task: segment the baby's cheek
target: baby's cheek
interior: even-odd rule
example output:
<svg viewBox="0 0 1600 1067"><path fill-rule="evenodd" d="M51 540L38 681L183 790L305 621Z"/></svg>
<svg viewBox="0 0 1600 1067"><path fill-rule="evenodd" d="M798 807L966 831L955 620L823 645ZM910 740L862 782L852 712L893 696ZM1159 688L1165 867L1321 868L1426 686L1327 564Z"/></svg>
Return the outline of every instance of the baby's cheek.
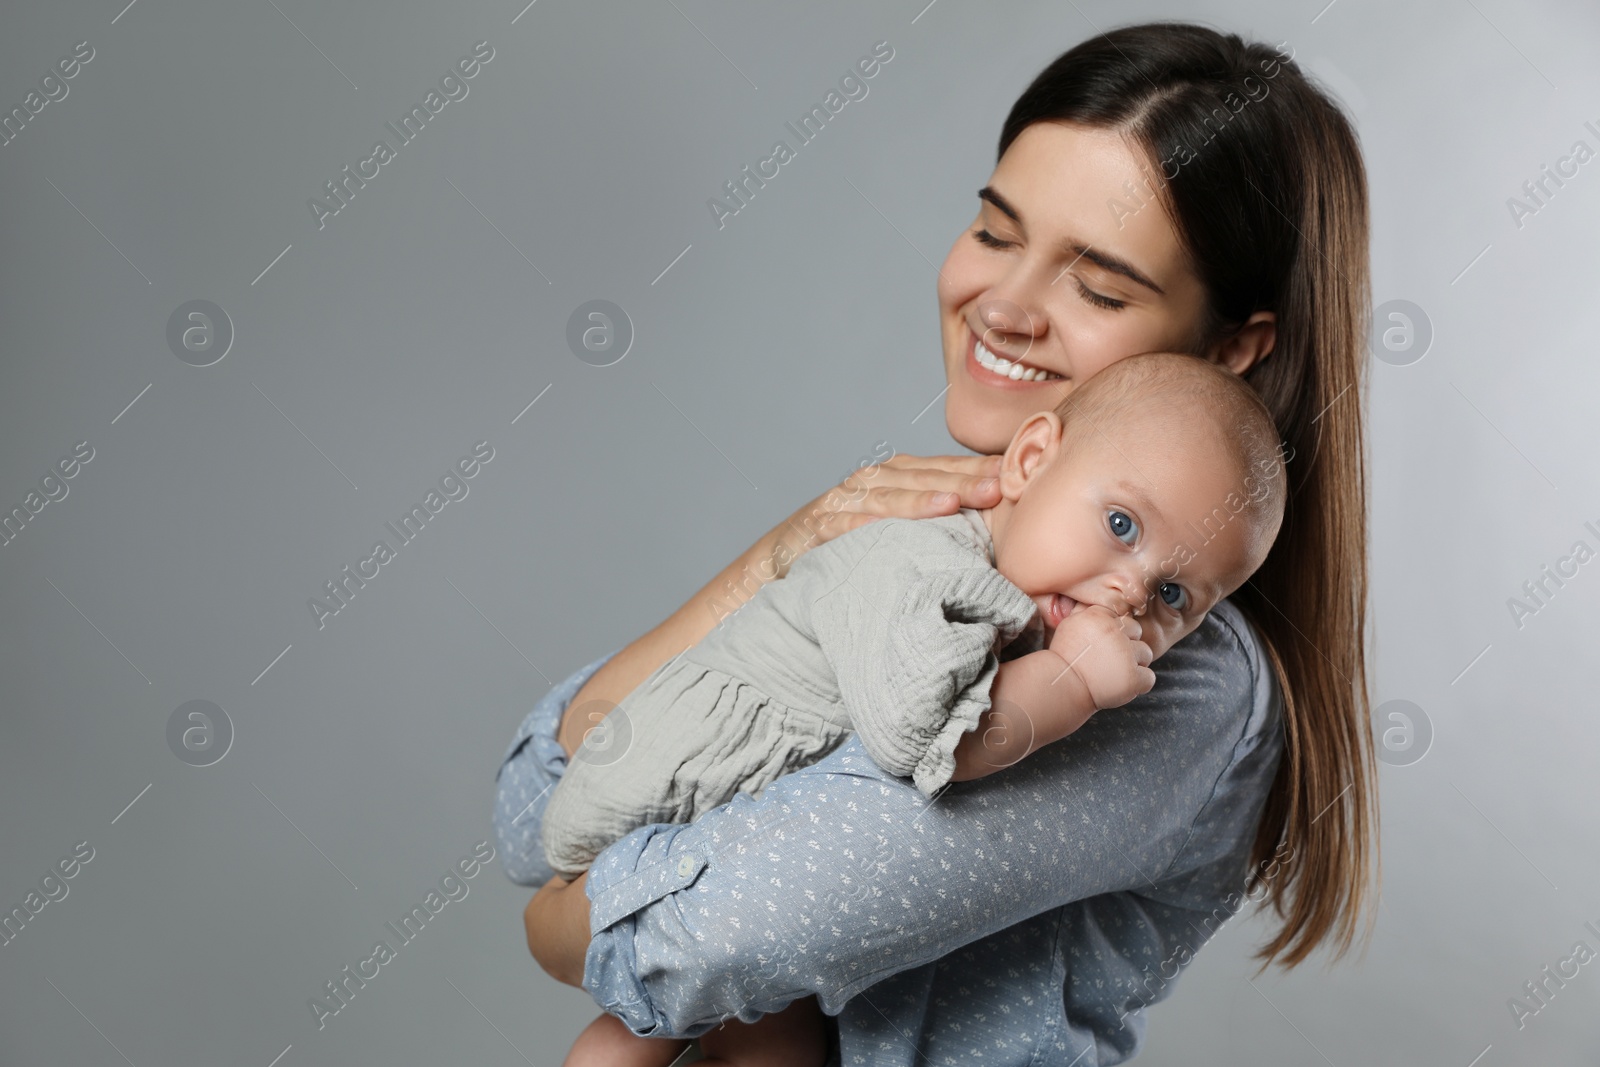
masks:
<svg viewBox="0 0 1600 1067"><path fill-rule="evenodd" d="M1145 622L1142 638L1152 651L1152 663L1159 659L1175 644L1199 626L1197 621L1189 626L1163 626L1157 623Z"/></svg>

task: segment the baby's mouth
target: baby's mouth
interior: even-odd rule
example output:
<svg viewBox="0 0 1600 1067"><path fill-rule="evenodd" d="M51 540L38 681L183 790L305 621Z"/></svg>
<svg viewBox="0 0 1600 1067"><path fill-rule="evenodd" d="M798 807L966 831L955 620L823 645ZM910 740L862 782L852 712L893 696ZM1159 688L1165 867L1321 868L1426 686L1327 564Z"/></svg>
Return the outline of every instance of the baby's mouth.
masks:
<svg viewBox="0 0 1600 1067"><path fill-rule="evenodd" d="M1052 630L1058 626L1067 617L1072 613L1078 602L1059 593L1052 593L1046 620Z"/></svg>

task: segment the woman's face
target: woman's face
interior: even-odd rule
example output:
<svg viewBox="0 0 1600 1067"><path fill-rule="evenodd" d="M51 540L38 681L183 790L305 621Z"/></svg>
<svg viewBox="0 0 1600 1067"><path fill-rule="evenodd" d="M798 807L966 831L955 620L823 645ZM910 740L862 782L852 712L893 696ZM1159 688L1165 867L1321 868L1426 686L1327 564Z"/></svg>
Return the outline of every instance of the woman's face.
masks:
<svg viewBox="0 0 1600 1067"><path fill-rule="evenodd" d="M1160 174L1115 132L1054 121L1029 125L1007 149L982 193L976 223L958 237L941 270L938 289L948 390L945 407L948 430L958 442L980 453L1001 454L1026 416L1055 407L1072 389L1112 362L1141 352L1194 350L1205 314L1206 294L1183 249L1173 223L1151 191ZM984 367L996 357L1020 364L1035 380L1018 380Z"/></svg>

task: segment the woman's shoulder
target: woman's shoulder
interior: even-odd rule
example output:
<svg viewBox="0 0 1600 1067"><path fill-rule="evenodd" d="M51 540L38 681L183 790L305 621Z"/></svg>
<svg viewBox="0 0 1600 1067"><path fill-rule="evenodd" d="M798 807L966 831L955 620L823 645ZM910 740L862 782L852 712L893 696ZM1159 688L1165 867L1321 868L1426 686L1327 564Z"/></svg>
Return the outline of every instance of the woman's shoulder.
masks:
<svg viewBox="0 0 1600 1067"><path fill-rule="evenodd" d="M1156 686L1126 705L1097 712L1079 731L1025 759L1019 770L1034 762L1045 780L1077 791L1087 785L1103 786L1098 817L1109 832L1122 833L1144 872L1165 872L1152 881L1164 883L1210 863L1234 864L1270 790L1282 749L1280 695L1257 631L1235 605L1223 601L1191 632L1154 663ZM1151 882L1139 879L1125 888L1153 890Z"/></svg>
<svg viewBox="0 0 1600 1067"><path fill-rule="evenodd" d="M1207 779L1202 792L1210 793L1210 780L1239 772L1235 766L1247 751L1275 738L1281 718L1281 695L1257 631L1236 606L1224 600L1192 631L1152 664L1157 679L1154 688L1121 707L1097 712L1073 738L1090 749L1114 745L1119 757L1141 752L1135 774L1150 774L1156 781L1180 765L1195 778L1187 784L1200 788L1200 777Z"/></svg>
<svg viewBox="0 0 1600 1067"><path fill-rule="evenodd" d="M1211 611L1196 631L1174 646L1163 659L1162 666L1168 668L1211 670L1228 679L1230 690L1241 696L1248 694L1248 713L1241 724L1242 737L1257 736L1271 731L1281 714L1281 691L1259 632L1240 608L1228 599L1223 599ZM1176 654L1178 660L1169 666L1165 661ZM1236 710L1243 711L1246 705L1240 700Z"/></svg>
<svg viewBox="0 0 1600 1067"><path fill-rule="evenodd" d="M1194 751L1201 746L1223 758L1233 744L1271 737L1281 717L1281 693L1258 631L1237 606L1225 599L1217 604L1198 626L1151 665L1157 676L1155 688L1117 711L1128 711L1159 738L1159 747ZM1102 711L1090 720L1091 726L1115 713Z"/></svg>
<svg viewBox="0 0 1600 1067"><path fill-rule="evenodd" d="M1178 643L1156 665L1158 686L1140 700L1148 701L1146 723L1160 735L1169 765L1164 772L1183 784L1177 801L1168 808L1169 824L1166 829L1177 846L1159 881L1162 888L1145 887L1144 894L1188 907L1224 892L1247 859L1254 831L1283 755L1282 694L1259 632L1238 606L1224 599L1211 612L1198 629Z"/></svg>

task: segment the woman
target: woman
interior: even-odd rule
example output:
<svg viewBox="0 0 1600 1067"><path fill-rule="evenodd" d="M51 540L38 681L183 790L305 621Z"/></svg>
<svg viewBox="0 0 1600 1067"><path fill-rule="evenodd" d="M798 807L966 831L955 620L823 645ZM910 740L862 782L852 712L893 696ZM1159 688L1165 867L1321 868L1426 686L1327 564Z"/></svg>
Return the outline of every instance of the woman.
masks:
<svg viewBox="0 0 1600 1067"><path fill-rule="evenodd" d="M1341 957L1350 947L1376 866L1376 789L1364 656L1366 500L1362 417L1368 297L1366 175L1350 124L1282 52L1193 25L1126 27L1077 46L1047 67L1011 108L975 226L957 238L938 279L950 434L983 457L894 457L806 506L762 539L656 629L556 686L525 720L500 771L496 826L508 875L541 888L524 912L530 950L552 976L586 989L636 1034L693 1038L733 1016L748 1021L814 994L836 1023L833 1063L1111 1064L1133 1057L1143 1040L1143 1015L1244 896L1269 901L1282 926L1255 958L1293 968L1327 940ZM578 881L551 880L537 845L543 798L588 728L657 666L699 639L759 581L774 580L805 549L880 516L930 516L994 503L996 459L1020 423L1114 360L1153 349L1187 351L1237 372L1262 395L1286 444L1291 498L1278 540L1257 574L1159 662L1155 690L996 775L951 786L932 802L875 767L853 738L822 760L684 826L645 826L611 846ZM1171 641L1146 634L1159 658Z"/></svg>

